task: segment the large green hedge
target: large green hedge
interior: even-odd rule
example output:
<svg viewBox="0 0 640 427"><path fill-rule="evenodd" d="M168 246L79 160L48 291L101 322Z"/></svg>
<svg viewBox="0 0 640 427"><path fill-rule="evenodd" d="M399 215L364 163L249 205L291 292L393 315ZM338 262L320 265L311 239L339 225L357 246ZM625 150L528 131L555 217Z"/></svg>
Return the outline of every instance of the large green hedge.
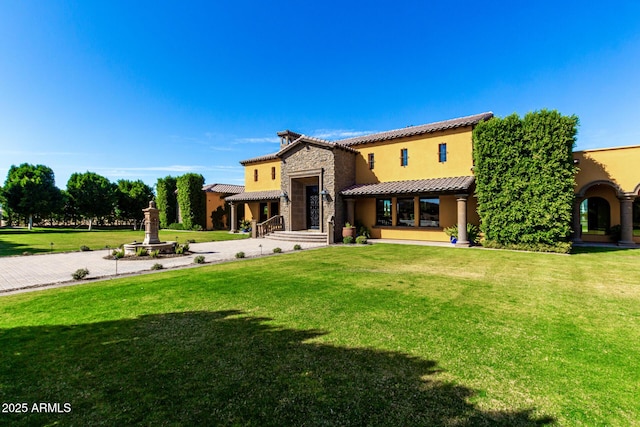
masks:
<svg viewBox="0 0 640 427"><path fill-rule="evenodd" d="M522 120L516 113L502 119L496 117L478 124L473 132L476 187L481 228L488 246L549 250L568 251L571 228L572 206L574 196L575 172L572 154L579 119L575 116L564 116L556 111L543 110L526 114Z"/></svg>
<svg viewBox="0 0 640 427"><path fill-rule="evenodd" d="M177 222L177 197L176 193L177 187L177 180L175 177L167 176L167 177L158 179L156 189L156 204L159 211L160 226L163 228L168 228L170 224Z"/></svg>
<svg viewBox="0 0 640 427"><path fill-rule="evenodd" d="M204 228L206 225L206 196L202 188L204 184L204 177L199 174L189 173L178 177L177 181L178 203L182 218L182 223L185 229L192 229L194 226L199 225Z"/></svg>

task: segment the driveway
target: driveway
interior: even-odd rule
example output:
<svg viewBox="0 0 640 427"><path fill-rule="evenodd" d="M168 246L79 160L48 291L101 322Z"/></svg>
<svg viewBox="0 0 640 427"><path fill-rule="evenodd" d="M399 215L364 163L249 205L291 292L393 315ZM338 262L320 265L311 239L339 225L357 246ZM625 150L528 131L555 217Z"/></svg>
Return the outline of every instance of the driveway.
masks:
<svg viewBox="0 0 640 427"><path fill-rule="evenodd" d="M181 257L141 260L122 260L104 259L111 252L105 249L87 252L60 253L24 256L0 257L0 296L31 289L83 283L83 281L74 281L70 275L78 269L83 268L90 270L87 279L111 277L117 276L148 272L155 263L161 263L165 269L192 266L194 257L203 255L206 263L233 260L238 252L243 251L246 257L254 257L273 253L274 247L280 247L284 252L293 251L294 244L298 244L304 249L325 246L325 244L302 242L298 243L265 239L243 239L219 242L196 243L190 244L191 254Z"/></svg>

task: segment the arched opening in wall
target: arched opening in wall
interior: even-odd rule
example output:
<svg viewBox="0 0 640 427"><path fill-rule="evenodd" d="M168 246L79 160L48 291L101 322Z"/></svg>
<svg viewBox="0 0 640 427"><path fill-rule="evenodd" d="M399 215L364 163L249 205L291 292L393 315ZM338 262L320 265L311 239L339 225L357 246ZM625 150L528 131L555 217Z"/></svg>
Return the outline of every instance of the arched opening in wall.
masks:
<svg viewBox="0 0 640 427"><path fill-rule="evenodd" d="M590 197L584 200L583 200L580 206L580 220L582 231L583 233L596 234L608 234L610 229L611 217L611 209L608 201L601 197Z"/></svg>

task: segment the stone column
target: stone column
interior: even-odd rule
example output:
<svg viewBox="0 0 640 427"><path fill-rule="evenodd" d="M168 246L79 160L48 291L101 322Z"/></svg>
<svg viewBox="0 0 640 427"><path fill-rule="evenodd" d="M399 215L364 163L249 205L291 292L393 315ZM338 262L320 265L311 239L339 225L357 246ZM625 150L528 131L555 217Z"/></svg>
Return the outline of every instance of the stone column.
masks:
<svg viewBox="0 0 640 427"><path fill-rule="evenodd" d="M633 239L633 212L632 214L634 197L633 195L626 195L620 198L621 231L621 239L618 243L618 245L623 246L635 246Z"/></svg>
<svg viewBox="0 0 640 427"><path fill-rule="evenodd" d="M347 221L352 225L354 225L355 221L355 199L345 199L347 206Z"/></svg>
<svg viewBox="0 0 640 427"><path fill-rule="evenodd" d="M235 202L229 202L230 204L230 217L231 217L230 221L231 221L230 227L230 231L234 233L237 232L237 207Z"/></svg>
<svg viewBox="0 0 640 427"><path fill-rule="evenodd" d="M327 244L330 245L334 243L335 243L335 237L334 222L332 218L327 221L327 228L326 226L327 232Z"/></svg>
<svg viewBox="0 0 640 427"><path fill-rule="evenodd" d="M470 247L470 242L468 241L467 230L467 205L468 195L456 195L457 203L457 213L458 233L458 237L456 245L458 247Z"/></svg>
<svg viewBox="0 0 640 427"><path fill-rule="evenodd" d="M573 216L572 220L573 236L573 242L578 243L582 242L581 237L582 232L582 228L580 214L580 207L583 200L584 199L576 197L573 204Z"/></svg>
<svg viewBox="0 0 640 427"><path fill-rule="evenodd" d="M257 238L257 222L254 218L252 221L251 219L251 237L253 238Z"/></svg>
<svg viewBox="0 0 640 427"><path fill-rule="evenodd" d="M158 232L159 232L159 211L156 207L156 203L153 200L149 202L149 207L143 210L145 217L145 238L142 244L155 244L160 243Z"/></svg>

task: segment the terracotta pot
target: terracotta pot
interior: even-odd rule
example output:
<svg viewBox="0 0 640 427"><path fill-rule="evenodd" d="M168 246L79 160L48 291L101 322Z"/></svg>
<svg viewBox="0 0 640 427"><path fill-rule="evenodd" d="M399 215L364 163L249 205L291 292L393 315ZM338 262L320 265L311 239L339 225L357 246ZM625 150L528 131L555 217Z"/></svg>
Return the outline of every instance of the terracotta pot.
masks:
<svg viewBox="0 0 640 427"><path fill-rule="evenodd" d="M349 236L355 238L356 231L355 227L344 227L343 226L342 233L343 238Z"/></svg>

